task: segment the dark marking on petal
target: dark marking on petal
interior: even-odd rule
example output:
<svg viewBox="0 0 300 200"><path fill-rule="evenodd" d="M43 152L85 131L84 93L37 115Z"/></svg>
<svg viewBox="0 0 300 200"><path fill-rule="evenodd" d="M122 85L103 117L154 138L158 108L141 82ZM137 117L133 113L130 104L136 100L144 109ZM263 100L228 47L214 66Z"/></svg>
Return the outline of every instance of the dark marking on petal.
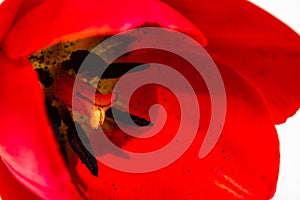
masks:
<svg viewBox="0 0 300 200"><path fill-rule="evenodd" d="M39 59L38 58L37 56L32 56L34 55L30 56L27 58L31 61L35 61Z"/></svg>
<svg viewBox="0 0 300 200"><path fill-rule="evenodd" d="M89 50L78 50L74 52L70 55L70 60L64 61L62 64L62 68L66 70L73 69L75 73L78 73L79 69L84 61L84 67L92 77L101 73L101 78L106 79L114 78L118 78L122 76L130 70L133 70L130 72L136 72L147 69L151 65L145 65L141 68L135 69L134 68L140 65L145 64L143 63L112 63L103 71L105 66L107 65L103 59L96 54L88 51Z"/></svg>
<svg viewBox="0 0 300 200"><path fill-rule="evenodd" d="M43 55L39 57L39 61L42 62L44 62L45 58L45 56Z"/></svg>
<svg viewBox="0 0 300 200"><path fill-rule="evenodd" d="M106 112L106 117L113 118L111 119L117 120L124 123L133 125L142 126L140 127L147 126L153 126L153 123L143 118L130 114L130 116L132 120L135 124L131 124L133 123L127 118L128 113L124 112L121 111L115 108L111 107ZM117 114L116 115L116 116L113 115L113 112ZM113 109L113 111L111 110Z"/></svg>
<svg viewBox="0 0 300 200"><path fill-rule="evenodd" d="M40 82L46 87L50 87L53 84L54 80L50 75L49 72L41 68L38 68L34 70L38 73L38 74Z"/></svg>
<svg viewBox="0 0 300 200"><path fill-rule="evenodd" d="M51 105L51 102L47 101L46 102L46 108L48 115L50 119L50 122L52 126L54 132L57 140L59 139L60 132L59 128L61 125L61 119L59 111L56 107Z"/></svg>
<svg viewBox="0 0 300 200"><path fill-rule="evenodd" d="M134 72L138 72L144 70L146 70L150 65L148 64L136 69L134 68L140 65L145 64L143 63L112 63L107 67L105 71L102 75L101 78L105 79L114 78L118 78L122 76L130 70L131 70L130 73Z"/></svg>
<svg viewBox="0 0 300 200"><path fill-rule="evenodd" d="M86 50L78 50L74 52L73 51L70 57L70 60L64 61L62 64L62 68L66 70L74 69L72 70L76 73L78 73L79 69L84 61L85 66L85 69L88 69L88 72L95 76L104 65L105 67L105 62L98 56L97 55ZM89 58L86 60L85 62L85 58L89 55Z"/></svg>

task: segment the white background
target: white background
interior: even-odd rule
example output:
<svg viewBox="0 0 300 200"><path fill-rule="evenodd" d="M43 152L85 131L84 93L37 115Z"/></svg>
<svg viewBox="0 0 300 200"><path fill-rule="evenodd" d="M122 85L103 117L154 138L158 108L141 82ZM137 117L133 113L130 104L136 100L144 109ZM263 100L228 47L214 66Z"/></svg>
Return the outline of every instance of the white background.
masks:
<svg viewBox="0 0 300 200"><path fill-rule="evenodd" d="M277 128L281 144L281 163L279 177L278 187L275 195L272 200L300 200L300 156L298 155L298 151L300 155L300 134L298 130L300 125L300 109L296 115L291 118L289 118L285 124L275 127ZM300 0L248 0L263 8L275 16L280 19L300 34ZM0 4L1 2L4 0L0 0ZM300 73L299 76L300 79Z"/></svg>

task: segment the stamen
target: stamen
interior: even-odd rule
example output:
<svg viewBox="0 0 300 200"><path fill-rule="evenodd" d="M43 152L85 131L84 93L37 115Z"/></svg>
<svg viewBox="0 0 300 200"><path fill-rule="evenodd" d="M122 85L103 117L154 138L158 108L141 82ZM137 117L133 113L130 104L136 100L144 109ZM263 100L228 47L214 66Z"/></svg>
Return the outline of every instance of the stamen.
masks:
<svg viewBox="0 0 300 200"><path fill-rule="evenodd" d="M97 110L92 111L91 115L90 116L90 127L95 130L99 128L99 126L102 126L104 122L105 118L105 111L104 109L100 107L96 107L95 109Z"/></svg>

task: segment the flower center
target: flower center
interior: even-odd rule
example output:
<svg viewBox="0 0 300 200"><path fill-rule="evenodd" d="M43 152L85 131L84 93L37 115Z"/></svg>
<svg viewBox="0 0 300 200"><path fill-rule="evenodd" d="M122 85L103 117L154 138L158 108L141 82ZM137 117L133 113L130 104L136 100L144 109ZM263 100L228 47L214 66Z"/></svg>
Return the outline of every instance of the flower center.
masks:
<svg viewBox="0 0 300 200"><path fill-rule="evenodd" d="M38 75L43 89L46 101L46 107L50 121L64 157L68 164L71 163L68 155L70 151L74 151L94 176L98 176L98 165L88 138L94 129L102 128L104 132L108 132L116 128L115 120L112 114L112 108L122 116L122 112L113 107L119 103L119 98L117 94L113 92L114 87L119 78L127 72L141 63L125 63L117 62L110 64L99 78L97 71L107 64L99 55L89 52L104 39L101 37L93 37L80 40L63 42L40 50L28 57ZM144 126L151 125L150 122L137 116L131 115L133 121L139 126ZM88 71L78 70L89 55L87 64L90 65ZM79 90L73 95L73 87L76 78ZM74 113L80 115L80 121L74 121L73 116ZM84 78L77 79L79 74ZM80 130L81 137L77 136Z"/></svg>

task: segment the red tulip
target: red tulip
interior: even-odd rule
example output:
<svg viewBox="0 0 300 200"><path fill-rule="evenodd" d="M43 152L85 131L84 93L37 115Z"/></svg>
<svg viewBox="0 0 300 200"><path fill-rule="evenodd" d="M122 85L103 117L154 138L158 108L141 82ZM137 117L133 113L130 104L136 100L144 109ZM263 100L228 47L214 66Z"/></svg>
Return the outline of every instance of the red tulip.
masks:
<svg viewBox="0 0 300 200"><path fill-rule="evenodd" d="M0 145L1 155L0 196L4 199L87 199L254 199L270 199L275 192L279 166L279 144L274 124L283 122L300 107L300 80L297 76L300 69L296 66L300 59L300 43L299 36L273 17L246 1L238 0L220 1L212 0L208 1L178 0L160 2L156 1L105 1L91 0L83 1L59 0L38 1L6 0L0 7L0 62L3 70L0 76L1 84ZM108 36L125 30L148 25L152 25L174 29L187 34L203 45L215 61L222 76L226 90L227 112L224 126L221 136L209 154L200 160L198 154L210 122L211 112L211 100L202 78L182 59L161 51L151 51L151 56L143 56L143 50L123 59L133 59L137 62L155 62L167 64L185 75L194 89L198 99L201 118L196 138L184 154L172 164L156 171L145 173L129 173L116 170L98 162L100 176L94 177L80 161L72 149L68 152L70 160L67 166L60 152L46 112L43 94L37 76L28 58L33 53L52 44L95 36ZM168 116L165 126L157 135L147 139L130 138L130 142L118 128L109 133L113 141L124 149L140 152L147 152L161 148L171 140L180 124L178 103L170 91L155 85L146 95L138 91L130 104L130 112L148 119L148 108L154 103L160 103L166 109Z"/></svg>

